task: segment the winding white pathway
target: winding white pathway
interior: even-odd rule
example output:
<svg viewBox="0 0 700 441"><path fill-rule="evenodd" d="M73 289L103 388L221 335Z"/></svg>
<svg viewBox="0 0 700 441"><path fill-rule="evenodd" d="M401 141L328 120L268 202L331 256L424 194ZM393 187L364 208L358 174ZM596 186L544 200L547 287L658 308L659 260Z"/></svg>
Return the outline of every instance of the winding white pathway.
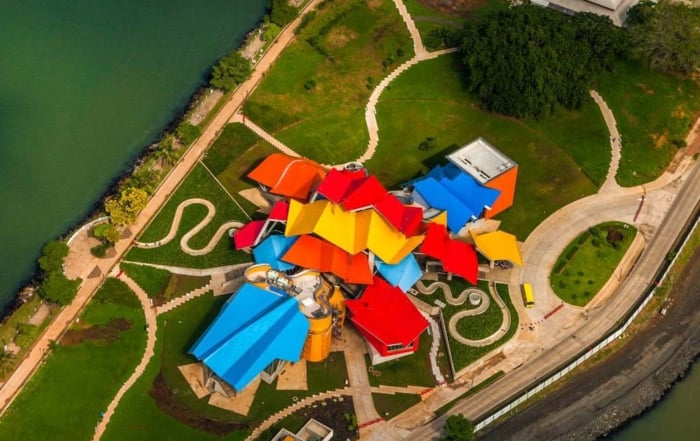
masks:
<svg viewBox="0 0 700 441"><path fill-rule="evenodd" d="M135 246L139 248L156 248L165 245L171 241L176 237L182 218L183 213L186 208L192 205L203 205L207 210L207 214L205 218L183 235L180 241L180 247L184 253L194 256L201 256L207 254L213 250L223 235L233 228L237 229L243 226L242 222L234 221L226 222L219 227L210 240L203 248L198 249L194 249L189 245L189 241L209 224L216 214L216 208L210 201L200 198L191 198L180 203L177 208L169 231L166 236L159 240L151 242L135 242Z"/></svg>
<svg viewBox="0 0 700 441"><path fill-rule="evenodd" d="M150 299L143 289L131 279L126 274L122 273L119 278L133 291L139 300L145 315L147 336L146 347L139 363L132 374L120 388L109 405L102 418L96 427L92 441L99 441L103 434L121 399L124 395L140 377L154 354L154 350L156 339L157 322L155 309L151 307Z"/></svg>

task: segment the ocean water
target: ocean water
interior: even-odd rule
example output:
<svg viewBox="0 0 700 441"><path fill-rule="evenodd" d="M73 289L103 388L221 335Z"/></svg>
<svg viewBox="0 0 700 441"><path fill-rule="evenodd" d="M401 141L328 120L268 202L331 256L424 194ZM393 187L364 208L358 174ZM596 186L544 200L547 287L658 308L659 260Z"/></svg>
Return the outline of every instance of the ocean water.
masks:
<svg viewBox="0 0 700 441"><path fill-rule="evenodd" d="M265 12L266 0L24 0L0 1L0 307L9 303L18 289L33 274L42 245L65 232L87 215L110 185L186 106L189 98L206 80L211 65L228 51L239 46L248 31L255 27Z"/></svg>

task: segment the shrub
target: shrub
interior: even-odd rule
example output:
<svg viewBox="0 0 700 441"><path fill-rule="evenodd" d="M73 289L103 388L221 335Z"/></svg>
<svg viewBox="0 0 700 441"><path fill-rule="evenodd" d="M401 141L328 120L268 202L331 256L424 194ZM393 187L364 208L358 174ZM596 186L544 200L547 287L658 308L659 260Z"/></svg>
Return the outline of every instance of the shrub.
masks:
<svg viewBox="0 0 700 441"><path fill-rule="evenodd" d="M112 245L116 243L120 238L120 234L118 230L115 226L108 223L97 224L93 229L93 235L97 238L101 240L105 244Z"/></svg>
<svg viewBox="0 0 700 441"><path fill-rule="evenodd" d="M315 88L316 87L316 83L315 80L311 79L304 83L304 87L308 92L312 92Z"/></svg>
<svg viewBox="0 0 700 441"><path fill-rule="evenodd" d="M210 86L228 91L235 89L237 85L249 78L252 70L250 61L244 57L236 50L229 53L218 62L213 68L210 82Z"/></svg>
<svg viewBox="0 0 700 441"><path fill-rule="evenodd" d="M91 254L96 257L101 258L105 257L106 255L107 250L109 249L110 245L103 243L101 243L91 248Z"/></svg>
<svg viewBox="0 0 700 441"><path fill-rule="evenodd" d="M48 274L48 275L42 282L39 288L39 295L48 301L56 303L63 306L69 304L73 299L77 293L77 289L81 282L81 279L73 280L68 280L62 272L55 271Z"/></svg>
<svg viewBox="0 0 700 441"><path fill-rule="evenodd" d="M56 271L61 271L64 260L69 251L69 247L65 242L54 240L45 245L42 251L42 255L38 261L40 267L44 272L48 273Z"/></svg>
<svg viewBox="0 0 700 441"><path fill-rule="evenodd" d="M597 238L593 238L591 241L592 246L599 248L601 244L599 240Z"/></svg>
<svg viewBox="0 0 700 441"><path fill-rule="evenodd" d="M181 141L183 145L188 146L194 142L201 134L201 127L193 125L186 121L180 124L175 131L177 138Z"/></svg>

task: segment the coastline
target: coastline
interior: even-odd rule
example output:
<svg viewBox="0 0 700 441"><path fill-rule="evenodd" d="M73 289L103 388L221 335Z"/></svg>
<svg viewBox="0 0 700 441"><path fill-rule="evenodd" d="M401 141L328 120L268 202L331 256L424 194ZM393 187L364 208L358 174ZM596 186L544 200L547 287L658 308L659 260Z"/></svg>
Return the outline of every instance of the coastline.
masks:
<svg viewBox="0 0 700 441"><path fill-rule="evenodd" d="M106 187L103 194L94 201L81 219L52 240L64 241L88 223L104 215L104 204L107 199L114 196L123 182L134 175L137 170L150 156L153 152L153 147L168 134L172 134L181 123L187 120L189 114L200 104L200 100L210 87L207 82L203 82L194 91L187 102L147 145L140 150L120 173L116 175ZM10 316L32 296L36 294L36 290L41 279L41 271L35 261L35 271L21 281L13 297L0 306L0 326L3 326ZM265 23L262 17L259 22L247 31L242 41L229 51L242 51L250 42L251 36L255 36ZM160 179L159 185L166 180L167 174ZM183 155L191 146L183 146ZM214 61L210 67L214 66L218 60ZM226 99L225 95L222 100Z"/></svg>

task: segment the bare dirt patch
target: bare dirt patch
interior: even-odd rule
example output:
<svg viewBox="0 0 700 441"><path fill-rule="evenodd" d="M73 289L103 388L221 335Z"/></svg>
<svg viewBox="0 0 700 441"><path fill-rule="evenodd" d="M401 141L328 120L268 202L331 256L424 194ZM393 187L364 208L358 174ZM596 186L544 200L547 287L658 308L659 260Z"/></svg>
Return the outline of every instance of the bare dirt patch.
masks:
<svg viewBox="0 0 700 441"><path fill-rule="evenodd" d="M484 5L484 0L418 0L423 5L436 10L445 14L449 14L461 16L467 15L472 11L478 9Z"/></svg>
<svg viewBox="0 0 700 441"><path fill-rule="evenodd" d="M86 341L99 341L108 344L116 340L121 332L130 329L132 325L130 321L124 318L114 318L104 325L89 326L81 329L73 329L66 332L60 343L64 346L69 346L78 345Z"/></svg>
<svg viewBox="0 0 700 441"><path fill-rule="evenodd" d="M341 25L333 28L328 34L327 38L326 47L333 49L340 48L344 46L350 41L358 37L357 33L350 29L346 27Z"/></svg>
<svg viewBox="0 0 700 441"><path fill-rule="evenodd" d="M657 134L653 134L651 135L653 140L654 148L658 149L662 148L667 144L668 140L668 131L663 132L665 133Z"/></svg>
<svg viewBox="0 0 700 441"><path fill-rule="evenodd" d="M295 414L309 419L313 418L327 426L333 428L334 432L333 439L344 440L355 440L359 439L359 433L356 423L353 419L355 415L352 398L351 397L343 396L320 401L299 410ZM284 427L278 423L262 433L258 440L265 440L271 437ZM286 428L289 430L295 429L293 428Z"/></svg>
<svg viewBox="0 0 700 441"><path fill-rule="evenodd" d="M647 95L653 95L654 93L655 92L646 85L642 83L637 83L636 85Z"/></svg>
<svg viewBox="0 0 700 441"><path fill-rule="evenodd" d="M240 430L248 428L248 425L241 423L222 421L209 418L198 415L177 400L175 396L168 386L161 373L159 373L154 380L152 387L149 394L155 401L160 410L181 422L193 428L220 436L226 435L234 431Z"/></svg>

